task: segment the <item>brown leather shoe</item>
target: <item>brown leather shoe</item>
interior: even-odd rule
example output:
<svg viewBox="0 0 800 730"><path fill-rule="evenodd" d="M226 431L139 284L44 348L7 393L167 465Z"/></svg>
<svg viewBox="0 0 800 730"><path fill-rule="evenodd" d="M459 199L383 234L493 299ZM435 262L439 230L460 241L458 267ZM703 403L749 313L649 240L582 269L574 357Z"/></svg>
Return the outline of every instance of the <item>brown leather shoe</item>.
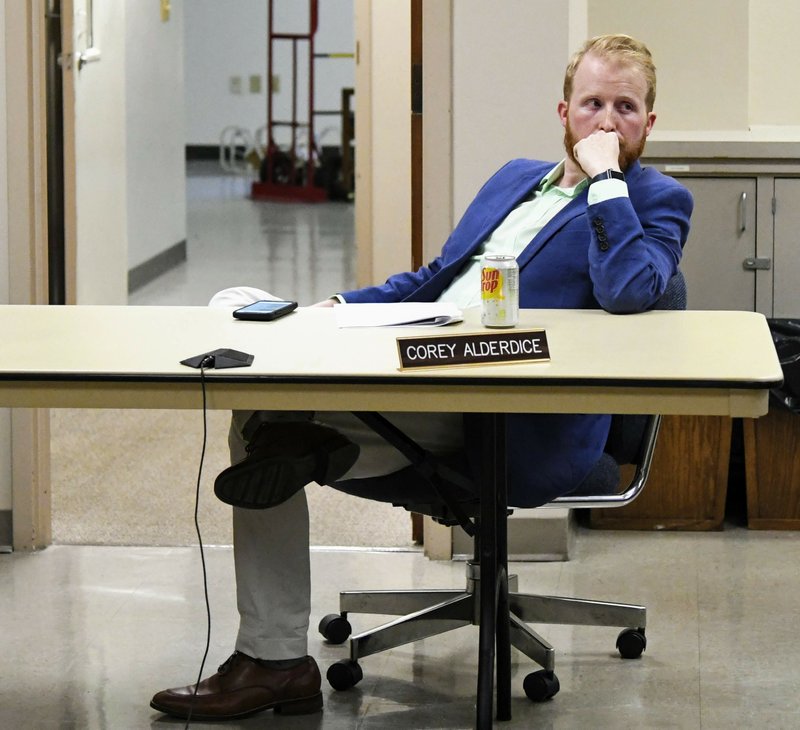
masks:
<svg viewBox="0 0 800 730"><path fill-rule="evenodd" d="M299 665L286 669L270 668L260 661L237 651L219 667L218 673L201 681L197 686L196 696L194 685L164 690L155 695L150 704L152 708L169 715L185 719L191 714L192 719L205 720L240 718L268 709L285 714L306 714L321 710L323 705L320 673L314 658L308 657Z"/></svg>
<svg viewBox="0 0 800 730"><path fill-rule="evenodd" d="M270 422L262 424L247 445L247 456L241 461L227 468L218 475L214 484L214 492L220 500L233 506L251 509L265 509L279 505L313 481L323 485L334 482L347 472L357 460L360 448L332 428L310 421L296 422Z"/></svg>

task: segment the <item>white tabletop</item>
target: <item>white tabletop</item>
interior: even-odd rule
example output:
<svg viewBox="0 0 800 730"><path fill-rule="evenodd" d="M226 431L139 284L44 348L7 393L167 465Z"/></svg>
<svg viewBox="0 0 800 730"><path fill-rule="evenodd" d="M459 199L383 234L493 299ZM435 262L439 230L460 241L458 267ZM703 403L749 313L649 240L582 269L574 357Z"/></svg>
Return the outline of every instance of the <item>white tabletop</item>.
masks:
<svg viewBox="0 0 800 730"><path fill-rule="evenodd" d="M254 354L254 363L248 368L206 371L208 407L339 410L555 412L647 412L755 416L767 412L767 389L781 380L782 374L763 315L746 312L655 311L636 315L612 315L598 310L524 310L519 329L545 328L552 358L547 362L441 368L400 372L397 337L483 331L476 310L468 310L463 323L442 328L337 328L330 308L304 308L273 323L234 321L229 311L202 307L0 306L0 407L53 407L197 408L201 406L200 372L179 364L181 359L219 348L232 348Z"/></svg>

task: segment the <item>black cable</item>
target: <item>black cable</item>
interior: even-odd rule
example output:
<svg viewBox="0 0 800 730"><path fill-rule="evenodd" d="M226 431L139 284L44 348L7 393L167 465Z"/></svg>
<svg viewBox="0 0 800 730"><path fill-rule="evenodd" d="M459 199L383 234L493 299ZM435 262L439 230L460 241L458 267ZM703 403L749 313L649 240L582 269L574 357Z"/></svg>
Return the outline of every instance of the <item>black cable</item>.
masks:
<svg viewBox="0 0 800 730"><path fill-rule="evenodd" d="M211 634L211 617L207 573L202 537L198 517L201 479L207 442L207 404L205 374L205 366L213 362L213 357L206 357L200 364L201 388L202 386L203 439L196 488L194 516L194 523L198 539L202 568L204 593L207 619L207 630L205 648L186 721L184 728L189 728L193 711L199 683L200 683L209 651Z"/></svg>

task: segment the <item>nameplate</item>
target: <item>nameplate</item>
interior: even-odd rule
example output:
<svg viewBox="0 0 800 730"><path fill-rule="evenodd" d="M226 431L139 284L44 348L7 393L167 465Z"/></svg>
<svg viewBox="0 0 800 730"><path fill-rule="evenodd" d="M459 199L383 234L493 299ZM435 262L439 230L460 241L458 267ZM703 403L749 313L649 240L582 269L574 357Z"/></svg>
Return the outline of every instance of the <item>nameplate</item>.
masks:
<svg viewBox="0 0 800 730"><path fill-rule="evenodd" d="M518 330L498 331L453 335L397 338L401 369L512 363L549 360L549 350L545 331L541 329L535 330Z"/></svg>

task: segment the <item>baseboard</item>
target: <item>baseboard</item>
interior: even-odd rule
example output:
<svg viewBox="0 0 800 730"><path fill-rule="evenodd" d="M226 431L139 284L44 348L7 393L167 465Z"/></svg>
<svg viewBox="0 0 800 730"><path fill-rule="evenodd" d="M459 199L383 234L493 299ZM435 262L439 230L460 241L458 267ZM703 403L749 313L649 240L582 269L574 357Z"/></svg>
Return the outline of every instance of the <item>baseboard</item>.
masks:
<svg viewBox="0 0 800 730"><path fill-rule="evenodd" d="M508 531L508 552L510 561L564 561L569 560L575 537L575 526L573 512L568 509L549 509L515 509L507 521ZM472 558L472 541L460 528L453 528L452 551L454 558Z"/></svg>
<svg viewBox="0 0 800 730"><path fill-rule="evenodd" d="M185 150L185 159L190 161L199 160L218 160L220 155L220 149L219 145L186 145Z"/></svg>
<svg viewBox="0 0 800 730"><path fill-rule="evenodd" d="M183 240L128 271L128 290L129 294L151 282L171 269L187 261L187 240Z"/></svg>
<svg viewBox="0 0 800 730"><path fill-rule="evenodd" d="M12 510L0 510L0 553L12 552L13 540Z"/></svg>

